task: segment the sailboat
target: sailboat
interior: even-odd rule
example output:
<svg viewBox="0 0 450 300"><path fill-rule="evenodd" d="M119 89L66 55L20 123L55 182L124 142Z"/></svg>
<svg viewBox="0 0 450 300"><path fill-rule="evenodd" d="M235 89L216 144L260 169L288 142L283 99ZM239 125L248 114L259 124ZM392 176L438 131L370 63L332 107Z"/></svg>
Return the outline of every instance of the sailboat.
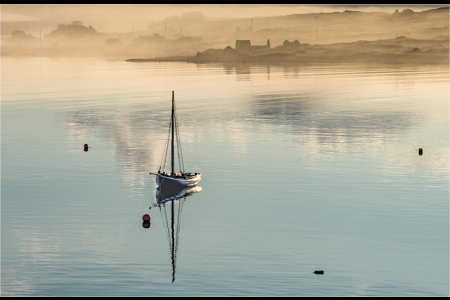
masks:
<svg viewBox="0 0 450 300"><path fill-rule="evenodd" d="M172 266L172 284L175 280L176 261L181 223L181 213L186 197L194 195L192 194L201 192L202 188L197 185L187 187L168 181L162 184L157 190L156 195L157 203L154 205L159 207L162 217L164 221L170 248L170 255ZM166 207L170 207L170 211L168 213Z"/></svg>
<svg viewBox="0 0 450 300"><path fill-rule="evenodd" d="M156 175L156 182L159 187L163 182L172 181L184 186L193 186L197 184L201 179L201 173L190 173L184 171L184 164L182 156L180 139L179 136L178 124L176 116L174 96L174 91L172 91L172 104L171 119L169 129L169 134L164 153L163 160L157 173L150 172L151 175ZM170 141L170 150L171 168L170 173L165 173L165 167L167 155L168 153L169 143ZM175 172L175 150L177 151L178 157L178 161L180 170L179 172Z"/></svg>

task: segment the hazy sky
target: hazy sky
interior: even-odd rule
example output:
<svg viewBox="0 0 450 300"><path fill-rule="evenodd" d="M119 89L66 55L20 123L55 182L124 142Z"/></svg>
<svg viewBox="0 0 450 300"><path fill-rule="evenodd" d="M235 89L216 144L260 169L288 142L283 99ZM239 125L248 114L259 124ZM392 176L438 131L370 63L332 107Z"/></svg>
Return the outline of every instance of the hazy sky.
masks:
<svg viewBox="0 0 450 300"><path fill-rule="evenodd" d="M415 11L420 11L439 7L445 5L417 5L413 4L401 5L375 5L371 4L357 5L345 5L341 4L337 5L293 5L289 4L279 5L272 4L268 5L252 4L239 5L233 4L196 4L192 5L178 4L157 5L147 4L69 4L60 5L56 4L6 4L1 6L1 21L55 21L80 20L91 21L95 20L110 21L128 21L137 20L158 21L173 15L181 15L189 11L202 11L207 18L220 17L247 17L268 16L285 15L299 13L310 13L344 11L345 9L364 11L374 11L393 12L397 9L411 8Z"/></svg>
<svg viewBox="0 0 450 300"><path fill-rule="evenodd" d="M446 5L375 5L371 4L365 5L293 5L289 4L279 5L243 4L245 5L226 4L135 4L17 4L0 4L2 22L19 21L42 22L46 24L39 24L39 28L46 32L53 30L57 24L68 24L73 21L80 21L86 25L92 25L98 32L120 32L145 29L150 22L163 21L166 17L175 16L180 16L188 12L202 12L206 19L223 18L243 18L297 14L342 12L346 10L355 10L367 12L383 12L392 13L397 9L402 10L408 7L416 12L441 7Z"/></svg>

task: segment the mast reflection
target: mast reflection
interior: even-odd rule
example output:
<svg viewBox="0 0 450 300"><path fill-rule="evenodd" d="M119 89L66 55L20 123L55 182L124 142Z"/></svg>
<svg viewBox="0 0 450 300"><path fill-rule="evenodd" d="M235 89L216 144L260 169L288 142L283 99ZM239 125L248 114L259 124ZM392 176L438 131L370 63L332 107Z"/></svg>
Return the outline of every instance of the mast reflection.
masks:
<svg viewBox="0 0 450 300"><path fill-rule="evenodd" d="M183 206L187 197L200 192L202 190L201 186L197 185L187 187L170 181L162 183L157 189L156 196L157 203L153 206L158 206L166 229L170 249L170 253L172 265L172 284L175 280L176 260L178 246L181 221L181 214Z"/></svg>

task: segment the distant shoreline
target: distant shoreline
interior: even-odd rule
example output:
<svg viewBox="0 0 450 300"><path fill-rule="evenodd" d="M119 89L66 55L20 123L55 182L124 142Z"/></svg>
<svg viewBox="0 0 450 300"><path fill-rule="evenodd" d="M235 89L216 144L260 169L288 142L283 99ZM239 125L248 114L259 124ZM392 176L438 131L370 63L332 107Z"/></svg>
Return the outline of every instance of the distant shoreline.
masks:
<svg viewBox="0 0 450 300"><path fill-rule="evenodd" d="M378 55L364 54L362 55L358 55L336 58L331 58L305 57L302 59L285 59L271 60L260 58L252 58L241 60L223 60L219 58L216 59L212 58L205 60L195 59L195 56L187 57L171 56L173 57L141 58L125 59L126 62L182 62L199 64L218 63L241 64L248 64L281 65L293 64L297 65L318 64L358 64L362 63L367 64L405 65L424 65L428 64L435 65L449 65L449 57L439 57L423 59L410 55Z"/></svg>
<svg viewBox="0 0 450 300"><path fill-rule="evenodd" d="M222 49L210 49L200 52L193 56L173 56L149 58L131 58L124 60L130 62L177 62L200 63L235 63L268 64L306 64L329 63L354 63L387 64L391 65L400 64L449 64L449 38L430 40L422 40L403 37L396 37L398 38L388 40L368 41L360 41L349 43L344 43L325 45L316 45L302 44L295 47L287 47L279 46L274 48L252 52L250 51L237 51L229 47Z"/></svg>

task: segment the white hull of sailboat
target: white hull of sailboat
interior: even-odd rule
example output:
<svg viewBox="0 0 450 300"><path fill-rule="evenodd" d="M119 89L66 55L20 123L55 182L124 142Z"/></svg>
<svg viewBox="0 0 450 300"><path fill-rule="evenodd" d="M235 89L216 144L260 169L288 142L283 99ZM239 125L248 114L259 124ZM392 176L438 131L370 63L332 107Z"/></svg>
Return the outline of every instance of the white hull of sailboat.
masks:
<svg viewBox="0 0 450 300"><path fill-rule="evenodd" d="M195 175L177 176L161 175L157 175L156 178L156 182L159 187L163 182L167 183L172 182L170 183L175 183L184 186L193 186L197 184L201 179L201 174L197 174Z"/></svg>

